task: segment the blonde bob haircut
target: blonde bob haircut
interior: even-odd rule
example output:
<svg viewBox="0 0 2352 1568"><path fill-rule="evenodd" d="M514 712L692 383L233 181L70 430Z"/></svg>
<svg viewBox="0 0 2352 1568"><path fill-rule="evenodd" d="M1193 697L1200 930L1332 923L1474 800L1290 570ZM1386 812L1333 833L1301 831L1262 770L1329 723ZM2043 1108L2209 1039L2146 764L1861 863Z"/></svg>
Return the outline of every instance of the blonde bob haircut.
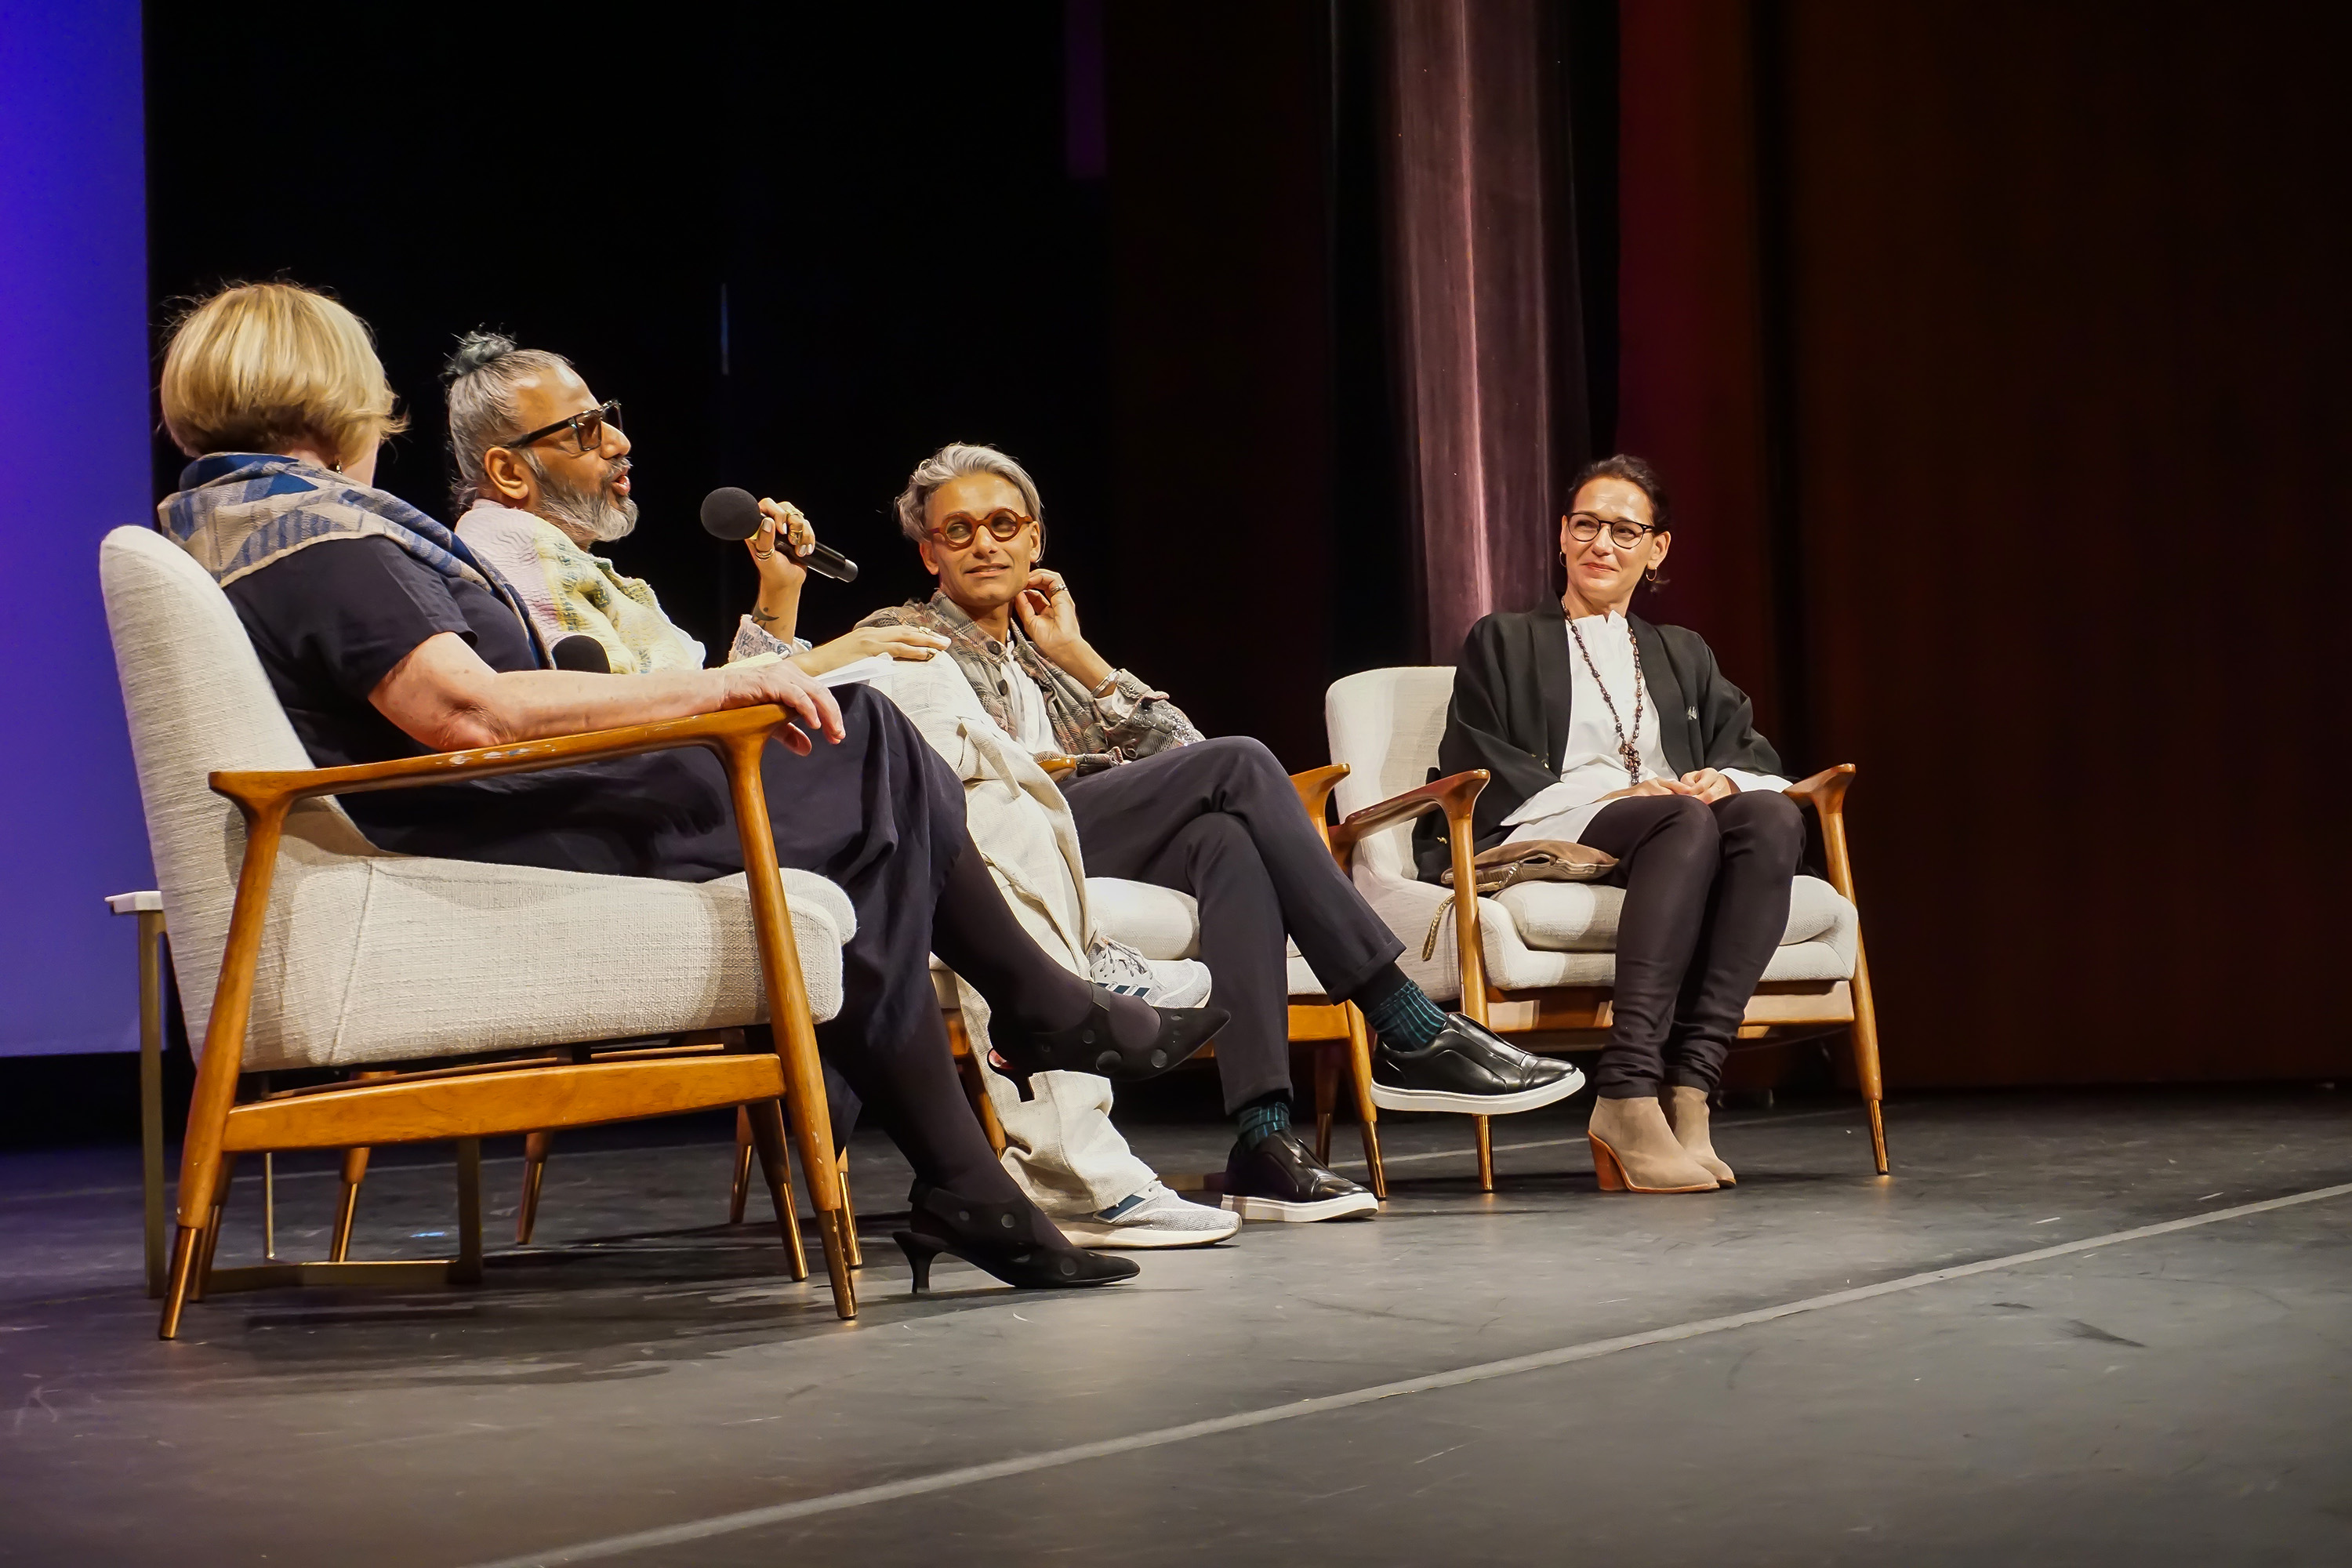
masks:
<svg viewBox="0 0 2352 1568"><path fill-rule="evenodd" d="M272 452L302 443L337 455L337 467L362 460L383 438L406 428L365 324L339 301L293 283L232 284L193 307L173 327L166 351L160 388L164 424L174 443L191 458L223 451Z"/></svg>

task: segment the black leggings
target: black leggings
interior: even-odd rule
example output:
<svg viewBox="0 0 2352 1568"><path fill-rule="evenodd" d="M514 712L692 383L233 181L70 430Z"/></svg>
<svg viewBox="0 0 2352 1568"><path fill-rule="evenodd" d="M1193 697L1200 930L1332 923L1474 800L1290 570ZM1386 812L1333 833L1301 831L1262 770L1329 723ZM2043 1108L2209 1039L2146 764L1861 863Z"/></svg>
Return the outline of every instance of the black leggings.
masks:
<svg viewBox="0 0 2352 1568"><path fill-rule="evenodd" d="M1618 929L1612 1031L1594 1075L1596 1094L1612 1099L1654 1097L1664 1083L1714 1090L1749 998L1787 928L1791 884L1806 837L1800 809L1784 794L1751 790L1707 805L1684 795L1633 796L1612 802L1591 819L1580 841L1619 858L1607 881L1626 890Z"/></svg>

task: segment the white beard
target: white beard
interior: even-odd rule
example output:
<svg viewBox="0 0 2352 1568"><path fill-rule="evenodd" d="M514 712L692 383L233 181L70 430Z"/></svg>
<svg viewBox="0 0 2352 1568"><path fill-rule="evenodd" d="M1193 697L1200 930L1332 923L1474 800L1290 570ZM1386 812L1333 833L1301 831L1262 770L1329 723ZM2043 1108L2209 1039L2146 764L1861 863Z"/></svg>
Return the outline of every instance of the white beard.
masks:
<svg viewBox="0 0 2352 1568"><path fill-rule="evenodd" d="M541 482L540 513L580 543L609 543L626 537L635 527L639 508L633 499L613 502L602 489L583 492L552 477L529 454L526 458Z"/></svg>

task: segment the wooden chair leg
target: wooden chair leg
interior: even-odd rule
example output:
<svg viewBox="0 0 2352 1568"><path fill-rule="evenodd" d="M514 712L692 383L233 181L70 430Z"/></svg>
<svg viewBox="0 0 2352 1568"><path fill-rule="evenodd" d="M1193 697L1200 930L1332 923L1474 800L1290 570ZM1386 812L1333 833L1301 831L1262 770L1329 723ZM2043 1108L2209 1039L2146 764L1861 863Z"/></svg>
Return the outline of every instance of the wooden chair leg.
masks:
<svg viewBox="0 0 2352 1568"><path fill-rule="evenodd" d="M189 1299L197 1301L204 1300L223 1226L224 1212L234 1177L237 1156L225 1153L219 1158L218 1173L208 1220L203 1229L202 1250L196 1261L194 1279Z"/></svg>
<svg viewBox="0 0 2352 1568"><path fill-rule="evenodd" d="M1006 1141L1003 1127L988 1093L980 1061L976 1053L968 1050L955 1058L970 1100L993 1151L1001 1158L1006 1147Z"/></svg>
<svg viewBox="0 0 2352 1568"><path fill-rule="evenodd" d="M1480 1192L1491 1194L1495 1190L1491 1135L1491 1119L1484 1115L1473 1117L1475 1142L1477 1170Z"/></svg>
<svg viewBox="0 0 2352 1568"><path fill-rule="evenodd" d="M371 1151L365 1147L354 1147L344 1151L338 1206L331 1236L329 1261L346 1262L354 1225L356 1205L368 1167Z"/></svg>
<svg viewBox="0 0 2352 1568"><path fill-rule="evenodd" d="M845 1145L838 1152L836 1159L836 1176L839 1185L845 1228L847 1237L850 1266L854 1268L863 1268L862 1246L858 1238L856 1219L848 1176L848 1150Z"/></svg>
<svg viewBox="0 0 2352 1568"><path fill-rule="evenodd" d="M1857 936L1856 965L1852 984L1855 1016L1851 1030L1858 1085L1867 1110L1873 1155L1877 1173L1884 1175L1889 1172L1882 1109L1883 1082L1873 999L1864 952Z"/></svg>
<svg viewBox="0 0 2352 1568"><path fill-rule="evenodd" d="M805 1280L810 1273L797 1220L796 1201L792 1194L784 1124L780 1102L771 1100L740 1108L740 1122L751 1139L761 1172L770 1191L779 1226L786 1246L793 1280Z"/></svg>
<svg viewBox="0 0 2352 1568"><path fill-rule="evenodd" d="M1328 1164L1338 1077L1341 1047L1337 1043L1320 1043L1314 1051L1314 1081L1316 1124L1316 1155L1318 1163Z"/></svg>
<svg viewBox="0 0 2352 1568"><path fill-rule="evenodd" d="M533 1237L547 1163L551 1152L552 1131L542 1130L526 1133L523 1183L517 1213L516 1245L529 1246Z"/></svg>
<svg viewBox="0 0 2352 1568"><path fill-rule="evenodd" d="M738 1107L729 1213L729 1225L742 1224L746 1211L755 1150L755 1138L748 1107Z"/></svg>
<svg viewBox="0 0 2352 1568"><path fill-rule="evenodd" d="M448 1279L452 1284L478 1285L482 1279L484 1247L481 1203L481 1160L480 1139L468 1137L455 1140L459 1256L449 1265Z"/></svg>
<svg viewBox="0 0 2352 1568"><path fill-rule="evenodd" d="M844 1321L856 1319L857 1305L850 1267L851 1237L845 1226L824 1081L803 976L793 940L781 870L766 851L772 842L767 798L760 782L759 763L769 736L729 737L722 750L740 843L773 1038L783 1068L792 1134L810 1184L836 1312Z"/></svg>
<svg viewBox="0 0 2352 1568"><path fill-rule="evenodd" d="M1349 1029L1349 1064L1370 1178L1370 1185L1377 1199L1386 1200L1387 1191L1377 1129L1377 1108L1371 1098L1371 1071L1369 1028L1360 1010L1350 1003L1344 1007Z"/></svg>

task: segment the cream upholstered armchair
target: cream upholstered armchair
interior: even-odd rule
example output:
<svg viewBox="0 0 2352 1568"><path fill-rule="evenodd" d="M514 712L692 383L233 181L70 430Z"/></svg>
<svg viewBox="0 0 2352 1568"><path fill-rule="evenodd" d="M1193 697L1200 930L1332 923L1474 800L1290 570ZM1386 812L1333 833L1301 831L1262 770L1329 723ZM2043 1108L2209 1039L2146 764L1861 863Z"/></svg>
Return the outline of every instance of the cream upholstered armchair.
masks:
<svg viewBox="0 0 2352 1568"><path fill-rule="evenodd" d="M1488 778L1483 769L1432 782L1453 688L1453 668L1413 667L1376 669L1341 679L1327 693L1327 726L1334 761L1351 769L1335 792L1343 822L1331 835L1360 890L1407 945L1400 966L1433 996L1501 1032L1607 1030L1616 924L1623 894L1614 888L1581 883L1528 883L1486 899L1470 894L1470 878L1457 870L1455 889L1416 880L1411 842L1414 819L1428 812L1444 813L1457 868L1468 863L1472 804ZM1819 816L1829 880L1801 874L1795 880L1789 925L1747 1013L1741 1037L1759 1037L1776 1029L1843 1026L1850 1033L1877 1171L1886 1173L1881 1079L1873 1006L1843 817L1843 798L1855 769L1847 763L1806 779L1787 793ZM1484 1117L1475 1118L1482 1188L1493 1189L1489 1129Z"/></svg>
<svg viewBox="0 0 2352 1568"><path fill-rule="evenodd" d="M847 897L820 878L775 867L759 763L782 711L763 707L577 736L340 769L313 769L224 593L185 552L152 531L126 526L103 542L100 573L150 838L192 1041L202 1042L177 1197L177 1225L160 1332L173 1338L186 1301L212 1290L274 1284L466 1281L479 1276L478 1139L741 1104L749 1117L797 1279L805 1277L785 1162L785 1100L813 1193L838 1314L856 1310L812 1024L841 1005L841 945L856 928ZM369 843L332 797L338 794L538 769L688 744L717 751L728 769L750 874L700 885L386 854ZM219 1272L211 1268L232 1168L238 1153L447 1139L458 1145L461 1256L445 1264L305 1262ZM774 1050L730 1051L716 1032L773 1016Z"/></svg>

